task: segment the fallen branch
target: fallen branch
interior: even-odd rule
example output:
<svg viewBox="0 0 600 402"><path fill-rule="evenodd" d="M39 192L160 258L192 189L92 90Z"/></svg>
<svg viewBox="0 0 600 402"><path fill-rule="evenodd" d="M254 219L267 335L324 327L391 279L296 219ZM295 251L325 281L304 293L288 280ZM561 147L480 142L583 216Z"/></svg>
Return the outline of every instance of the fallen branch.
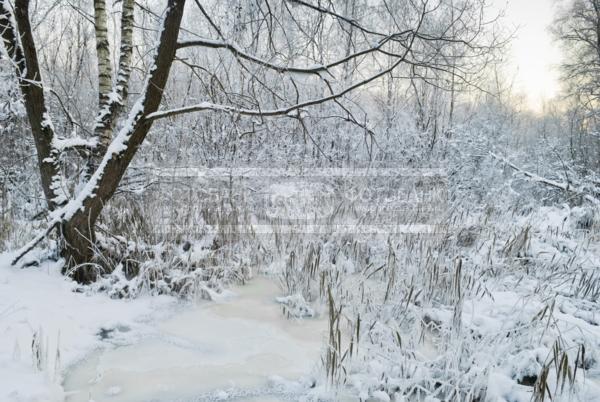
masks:
<svg viewBox="0 0 600 402"><path fill-rule="evenodd" d="M520 173L535 182L544 184L554 188L575 194L581 196L585 200L600 208L600 200L584 191L583 188L570 185L570 183L559 182L545 178L534 173L529 172L522 169L517 166L504 157L496 154L490 151L489 154L495 159L504 163L514 170Z"/></svg>
<svg viewBox="0 0 600 402"><path fill-rule="evenodd" d="M11 265L16 265L21 259L23 257L32 250L39 243L50 234L50 232L59 224L58 220L53 222L51 222L44 232L37 236L23 247L17 252L17 256L12 260Z"/></svg>

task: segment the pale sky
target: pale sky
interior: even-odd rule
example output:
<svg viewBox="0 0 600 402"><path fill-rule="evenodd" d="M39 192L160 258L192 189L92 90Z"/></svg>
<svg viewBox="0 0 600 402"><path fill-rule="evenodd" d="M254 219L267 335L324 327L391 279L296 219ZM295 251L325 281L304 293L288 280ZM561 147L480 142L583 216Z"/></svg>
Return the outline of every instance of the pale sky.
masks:
<svg viewBox="0 0 600 402"><path fill-rule="evenodd" d="M512 43L510 57L506 72L507 76L515 79L515 89L525 95L528 107L535 111L540 111L544 101L549 99L558 94L559 88L559 74L555 66L560 62L560 50L557 44L553 42L551 34L547 30L553 19L556 8L556 0L494 0L494 7L505 7L506 11L505 23L519 28Z"/></svg>

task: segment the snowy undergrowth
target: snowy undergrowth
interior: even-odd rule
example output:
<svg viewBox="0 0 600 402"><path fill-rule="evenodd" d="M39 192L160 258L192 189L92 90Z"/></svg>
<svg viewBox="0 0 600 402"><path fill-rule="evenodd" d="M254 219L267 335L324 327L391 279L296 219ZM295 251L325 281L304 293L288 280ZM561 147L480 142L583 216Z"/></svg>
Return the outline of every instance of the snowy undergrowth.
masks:
<svg viewBox="0 0 600 402"><path fill-rule="evenodd" d="M600 337L597 268L600 264L597 224L593 210L588 207L543 207L518 213L513 210L480 213L452 220L447 232L434 237L412 236L380 238L346 235L297 242L295 248L278 268L282 271L282 280L293 300L309 301L329 317L329 347L323 358L323 377L320 385L333 384L340 396L348 394L375 401L405 400L506 401L514 402L546 399L590 401L600 400Z"/></svg>

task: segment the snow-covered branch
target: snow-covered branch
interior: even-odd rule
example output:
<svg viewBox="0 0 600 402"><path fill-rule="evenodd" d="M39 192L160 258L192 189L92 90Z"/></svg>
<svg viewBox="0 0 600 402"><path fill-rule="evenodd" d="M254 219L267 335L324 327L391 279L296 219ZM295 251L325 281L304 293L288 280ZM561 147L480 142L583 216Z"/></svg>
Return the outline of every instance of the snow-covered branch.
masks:
<svg viewBox="0 0 600 402"><path fill-rule="evenodd" d="M298 103L287 107L276 109L251 109L239 108L228 105L215 104L208 102L202 102L198 104L180 108L154 112L145 116L145 120L150 121L187 113L207 111L215 111L235 113L240 115L269 117L286 116L294 116L302 109L338 99L352 91L364 86L369 83L378 79L391 72L405 61L414 41L415 36L411 34L411 38L403 54L396 56L399 58L390 67L383 70L337 92L331 94L327 96ZM422 21L421 19L419 27Z"/></svg>
<svg viewBox="0 0 600 402"><path fill-rule="evenodd" d="M496 154L490 151L490 155L495 159L507 165L512 169L533 181L539 183L561 190L575 194L582 197L582 198L596 206L600 206L600 200L597 198L585 192L584 188L572 186L569 182L560 182L542 177L534 173L524 170L514 164L504 157Z"/></svg>
<svg viewBox="0 0 600 402"><path fill-rule="evenodd" d="M415 32L411 30L404 31L388 35L378 41L372 46L362 50L350 54L345 57L324 65L317 65L310 67L302 67L284 66L275 64L245 52L237 45L232 42L208 39L197 39L179 42L177 46L180 49L195 46L228 50L238 57L276 71L282 73L313 74L327 73L331 74L329 70L334 67L344 64L356 58L378 51L387 43L393 39L407 38ZM401 57L401 55L395 54L394 57Z"/></svg>
<svg viewBox="0 0 600 402"><path fill-rule="evenodd" d="M59 151L78 149L92 150L96 147L98 142L97 138L84 138L78 137L66 138L62 138L56 137L53 142L54 147Z"/></svg>

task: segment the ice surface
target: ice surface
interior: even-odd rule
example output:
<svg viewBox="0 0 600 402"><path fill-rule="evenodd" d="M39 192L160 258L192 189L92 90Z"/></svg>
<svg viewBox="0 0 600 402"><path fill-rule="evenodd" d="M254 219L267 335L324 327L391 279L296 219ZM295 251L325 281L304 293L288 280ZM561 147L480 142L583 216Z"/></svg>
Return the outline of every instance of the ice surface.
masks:
<svg viewBox="0 0 600 402"><path fill-rule="evenodd" d="M238 395L245 389L254 390L268 385L272 376L290 380L309 375L318 363L325 334L325 323L324 319L287 320L275 300L281 292L271 279L255 278L246 285L235 289L235 295L217 303L205 303L186 309L156 326L156 333L136 344L112 348L95 353L67 374L64 386L68 393L67 402L96 401L122 401L172 400L176 398L194 398L208 393L221 400L243 400L231 397L233 388ZM259 400L267 400L273 396L262 396ZM117 399L112 391L119 390Z"/></svg>

